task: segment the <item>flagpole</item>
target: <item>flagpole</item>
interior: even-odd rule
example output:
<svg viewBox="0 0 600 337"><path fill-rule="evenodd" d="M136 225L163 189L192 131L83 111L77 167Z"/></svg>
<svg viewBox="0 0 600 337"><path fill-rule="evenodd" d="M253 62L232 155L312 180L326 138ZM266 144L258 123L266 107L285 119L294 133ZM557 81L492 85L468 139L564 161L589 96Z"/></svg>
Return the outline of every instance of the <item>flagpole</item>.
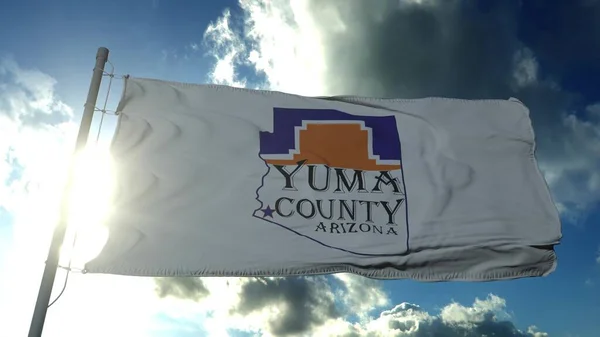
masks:
<svg viewBox="0 0 600 337"><path fill-rule="evenodd" d="M53 287L60 256L60 250L63 243L67 228L68 200L68 196L72 181L72 167L73 163L71 163L66 187L62 197L61 204L60 217L58 223L55 228L49 250L31 323L29 333L29 337L41 337ZM95 65L86 101L84 107L84 111L77 138L73 158L86 146L98 95L104 71L104 67L108 59L109 50L101 46L97 52Z"/></svg>

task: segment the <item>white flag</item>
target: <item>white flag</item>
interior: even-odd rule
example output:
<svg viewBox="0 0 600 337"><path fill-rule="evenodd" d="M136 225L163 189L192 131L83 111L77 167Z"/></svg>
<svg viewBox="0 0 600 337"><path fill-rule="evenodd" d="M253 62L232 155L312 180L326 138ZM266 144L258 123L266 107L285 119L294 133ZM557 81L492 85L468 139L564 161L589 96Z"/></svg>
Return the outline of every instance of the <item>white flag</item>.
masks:
<svg viewBox="0 0 600 337"><path fill-rule="evenodd" d="M120 119L111 150L117 174L114 208L108 219L109 239L99 256L85 265L88 272L148 276L279 276L350 272L374 278L410 278L424 280L491 280L545 275L553 271L557 262L553 247L561 238L559 217L534 157L534 136L527 108L517 100L488 100L474 101L438 98L406 100L347 97L311 98L274 92L239 89L224 86L183 84L129 77L120 106Z"/></svg>

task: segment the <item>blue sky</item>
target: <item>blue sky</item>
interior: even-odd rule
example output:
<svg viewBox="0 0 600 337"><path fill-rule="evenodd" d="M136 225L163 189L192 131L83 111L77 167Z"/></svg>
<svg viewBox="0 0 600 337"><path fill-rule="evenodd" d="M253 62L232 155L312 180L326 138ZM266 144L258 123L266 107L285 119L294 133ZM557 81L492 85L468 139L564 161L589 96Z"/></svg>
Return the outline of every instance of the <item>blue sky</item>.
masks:
<svg viewBox="0 0 600 337"><path fill-rule="evenodd" d="M436 1L381 1L383 13L399 11L382 24L370 20L356 1L335 1L304 6L288 6L285 1L243 1L243 8L236 1L146 0L67 1L9 0L0 4L0 61L18 66L13 75L28 71L54 78L55 84L39 89L72 109L70 118L66 107L56 113L75 126L80 117L97 48L104 45L111 50L110 58L118 73L186 82L205 83L211 82L269 88L311 95L339 93L404 97L438 95L454 95L469 98L507 98L512 94L530 107L539 145L538 157L563 218L563 241L556 249L559 260L557 270L548 277L484 283L421 283L405 280L367 284L386 293L389 302L371 313L374 317L402 302L415 303L434 316L454 301L470 308L476 298L486 299L490 293L504 299L511 321L523 332L533 325L552 336L595 336L600 315L600 182L596 172L600 172L600 104L600 86L594 84L600 76L600 1L551 2L525 1L519 6L492 1L476 6L456 3L441 5ZM18 204L27 179L37 180L40 169L32 168L31 175L19 176L20 169L6 152L0 155L14 169L4 177L6 193L0 193L0 275L12 273L7 259L16 240ZM0 116L16 113L7 102L10 86L23 86L0 70L0 88L4 88L5 101L0 100ZM147 314L157 321L189 328L189 319L174 320L157 306L158 313ZM27 145L12 144L7 133L0 133L0 151ZM73 144L72 130L54 147L60 152ZM156 336L185 336L184 329L157 330ZM38 162L33 152L19 160L20 166ZM21 313L26 322L32 302L23 301ZM114 120L109 119L104 137L109 140ZM7 188L16 175L24 184ZM44 129L44 139L62 131ZM223 10L231 9L229 21L223 21ZM119 93L112 94L112 109ZM205 35L210 24L214 33ZM0 289L0 297L9 291Z"/></svg>

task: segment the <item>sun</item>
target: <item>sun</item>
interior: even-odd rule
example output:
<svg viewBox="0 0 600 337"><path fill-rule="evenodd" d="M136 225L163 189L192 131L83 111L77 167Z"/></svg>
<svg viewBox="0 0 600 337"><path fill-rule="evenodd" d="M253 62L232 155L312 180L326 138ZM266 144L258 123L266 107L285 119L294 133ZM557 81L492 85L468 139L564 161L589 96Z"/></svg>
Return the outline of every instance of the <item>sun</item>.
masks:
<svg viewBox="0 0 600 337"><path fill-rule="evenodd" d="M108 230L105 226L106 220L112 210L111 204L115 183L114 165L108 150L94 145L75 155L73 161L72 179L71 188L67 190L68 224L67 235L63 244L61 252L62 261L66 257L71 258L71 265L81 269L85 263L98 255L106 242L108 235ZM72 244L76 238L75 245Z"/></svg>

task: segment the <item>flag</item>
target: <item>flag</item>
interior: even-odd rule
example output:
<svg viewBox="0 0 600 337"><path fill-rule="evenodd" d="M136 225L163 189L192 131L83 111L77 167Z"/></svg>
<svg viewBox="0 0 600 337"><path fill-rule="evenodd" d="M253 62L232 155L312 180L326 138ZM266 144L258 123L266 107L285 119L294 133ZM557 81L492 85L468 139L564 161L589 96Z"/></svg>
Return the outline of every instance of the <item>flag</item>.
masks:
<svg viewBox="0 0 600 337"><path fill-rule="evenodd" d="M116 174L115 190L107 223L110 237L100 254L85 265L86 272L146 276L285 276L349 272L373 278L409 278L421 280L493 280L546 275L556 268L555 246L561 237L559 216L534 156L535 142L528 109L518 100L469 100L430 98L409 100L350 97L306 97L276 92L241 89L226 86L185 84L129 77L119 107L120 117L111 148Z"/></svg>

